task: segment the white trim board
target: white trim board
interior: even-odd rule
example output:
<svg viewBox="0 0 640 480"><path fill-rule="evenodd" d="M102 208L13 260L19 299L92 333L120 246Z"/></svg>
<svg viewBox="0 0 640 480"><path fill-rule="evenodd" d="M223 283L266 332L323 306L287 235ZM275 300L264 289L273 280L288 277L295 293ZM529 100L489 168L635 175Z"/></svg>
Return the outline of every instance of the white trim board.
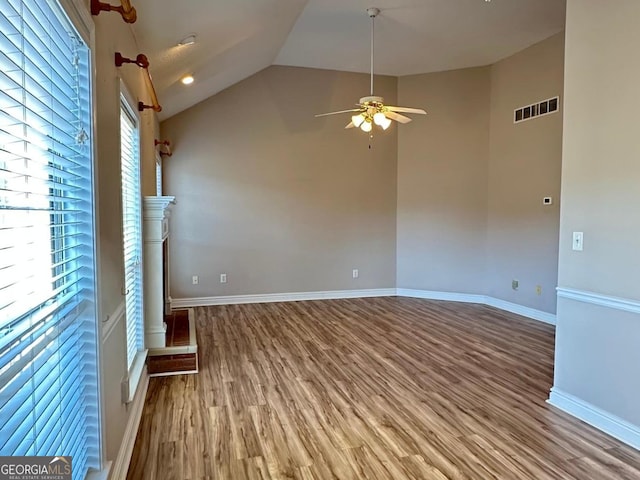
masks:
<svg viewBox="0 0 640 480"><path fill-rule="evenodd" d="M142 417L143 410L149 383L149 376L146 372L145 368L137 388L137 392L132 403L129 404L130 412L129 419L126 426L121 445L116 458L113 464L110 478L116 480L126 478L130 463L140 422Z"/></svg>
<svg viewBox="0 0 640 480"><path fill-rule="evenodd" d="M592 304L618 310L630 312L631 313L640 314L640 301L629 299L604 295L593 292L579 290L561 287L557 287L557 294L558 297Z"/></svg>
<svg viewBox="0 0 640 480"><path fill-rule="evenodd" d="M161 373L149 374L149 378L165 377L181 375L188 375L197 374L200 372L197 370L190 370L186 371L181 371L173 372Z"/></svg>
<svg viewBox="0 0 640 480"><path fill-rule="evenodd" d="M397 296L437 300L482 304L520 315L525 317L552 325L556 325L556 315L492 297L476 294L471 294L444 292L417 290L405 289L397 289Z"/></svg>
<svg viewBox="0 0 640 480"><path fill-rule="evenodd" d="M386 288L384 289L350 290L284 293L247 295L221 296L188 298L178 298L172 299L171 309L205 306L259 303L288 302L295 301L321 300L355 298L366 298L373 297L396 296L396 288Z"/></svg>
<svg viewBox="0 0 640 480"><path fill-rule="evenodd" d="M113 332L117 324L125 317L126 307L124 299L116 308L112 314L108 316L102 323L101 330L102 342L105 343Z"/></svg>
<svg viewBox="0 0 640 480"><path fill-rule="evenodd" d="M575 417L625 443L639 450L640 450L640 427L634 425L593 405L565 392L553 387L547 403Z"/></svg>
<svg viewBox="0 0 640 480"><path fill-rule="evenodd" d="M393 296L407 297L447 301L483 304L553 325L556 325L556 315L480 294L470 294L451 292L443 292L409 289L382 288L384 289L352 290L286 293L276 294L250 295L220 296L188 298L173 298L171 304L172 309L206 306L240 304L282 302L355 298L363 298Z"/></svg>
<svg viewBox="0 0 640 480"><path fill-rule="evenodd" d="M110 462L105 462L104 468L101 470L91 470L87 473L86 480L108 480L110 471L111 471L112 462L108 461Z"/></svg>
<svg viewBox="0 0 640 480"><path fill-rule="evenodd" d="M423 299L470 303L474 303L485 304L485 295L473 294L468 294L452 292L444 292L408 289L396 289L396 295L402 297L419 298Z"/></svg>
<svg viewBox="0 0 640 480"><path fill-rule="evenodd" d="M487 296L484 303L486 305L513 313L532 319L555 326L556 324L556 315L546 312L506 301L492 297Z"/></svg>

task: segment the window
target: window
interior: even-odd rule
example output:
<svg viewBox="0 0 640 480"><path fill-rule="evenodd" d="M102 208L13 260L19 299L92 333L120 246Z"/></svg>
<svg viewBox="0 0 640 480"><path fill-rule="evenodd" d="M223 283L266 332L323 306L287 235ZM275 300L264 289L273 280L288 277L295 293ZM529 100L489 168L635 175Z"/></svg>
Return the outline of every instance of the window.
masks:
<svg viewBox="0 0 640 480"><path fill-rule="evenodd" d="M92 169L90 69L90 50L56 0L0 0L0 420L0 455L69 455L73 457L73 479L83 479L90 468L99 468L99 435L98 406Z"/></svg>
<svg viewBox="0 0 640 480"><path fill-rule="evenodd" d="M124 266L125 277L124 281L126 310L127 348L127 362L129 373L128 390L124 402L132 400L141 373L145 358L145 354L143 350L142 249L141 205L139 133L138 120L134 110L127 98L126 89L122 86L124 93L121 97L120 122L121 144L121 160Z"/></svg>

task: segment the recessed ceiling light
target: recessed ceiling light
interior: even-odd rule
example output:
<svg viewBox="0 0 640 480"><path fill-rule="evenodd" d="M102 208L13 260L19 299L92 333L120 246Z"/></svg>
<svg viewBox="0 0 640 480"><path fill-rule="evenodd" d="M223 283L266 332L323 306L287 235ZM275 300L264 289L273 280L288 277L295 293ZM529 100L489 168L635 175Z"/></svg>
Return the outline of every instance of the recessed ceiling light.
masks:
<svg viewBox="0 0 640 480"><path fill-rule="evenodd" d="M182 76L181 82L185 85L189 85L193 83L194 81L194 77L191 75L187 75L183 77Z"/></svg>
<svg viewBox="0 0 640 480"><path fill-rule="evenodd" d="M191 45L195 44L196 40L196 35L194 34L190 34L178 42L178 46L184 46Z"/></svg>

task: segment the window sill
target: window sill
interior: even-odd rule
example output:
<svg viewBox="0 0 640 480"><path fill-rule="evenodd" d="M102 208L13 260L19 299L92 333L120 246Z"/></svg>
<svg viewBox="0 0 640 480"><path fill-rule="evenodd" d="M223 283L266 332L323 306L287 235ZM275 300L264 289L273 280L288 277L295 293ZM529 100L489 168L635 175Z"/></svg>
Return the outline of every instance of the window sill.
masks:
<svg viewBox="0 0 640 480"><path fill-rule="evenodd" d="M112 464L112 462L108 462L102 470L92 470L87 473L85 480L107 480L109 476Z"/></svg>

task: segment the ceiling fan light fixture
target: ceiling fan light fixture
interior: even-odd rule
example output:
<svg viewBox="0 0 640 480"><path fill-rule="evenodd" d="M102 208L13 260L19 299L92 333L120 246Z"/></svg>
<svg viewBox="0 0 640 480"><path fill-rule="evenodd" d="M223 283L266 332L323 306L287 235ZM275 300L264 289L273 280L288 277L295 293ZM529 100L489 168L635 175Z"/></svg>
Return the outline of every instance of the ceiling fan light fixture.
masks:
<svg viewBox="0 0 640 480"><path fill-rule="evenodd" d="M357 114L357 115L352 116L352 121L355 127L358 129L365 120L365 117L361 114Z"/></svg>
<svg viewBox="0 0 640 480"><path fill-rule="evenodd" d="M372 132L374 124L386 131L391 125L393 120L402 123L408 123L412 119L398 112L406 113L427 114L424 110L417 108L385 105L383 97L374 95L374 73L375 33L375 19L381 13L378 8L371 7L366 10L371 20L371 58L370 81L370 89L369 96L361 97L357 105L357 108L331 112L327 113L317 114L316 117L321 117L349 113L351 114L351 121L345 128L347 129L358 128L367 133Z"/></svg>

